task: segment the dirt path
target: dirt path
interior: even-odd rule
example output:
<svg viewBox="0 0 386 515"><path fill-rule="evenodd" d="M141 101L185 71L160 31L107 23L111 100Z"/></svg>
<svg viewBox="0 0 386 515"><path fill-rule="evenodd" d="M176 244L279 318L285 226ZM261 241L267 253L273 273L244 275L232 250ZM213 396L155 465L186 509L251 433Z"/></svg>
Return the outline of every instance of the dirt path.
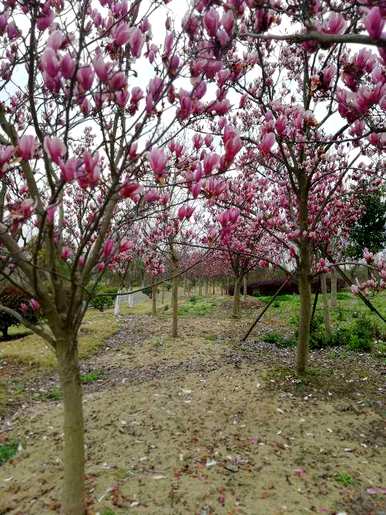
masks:
<svg viewBox="0 0 386 515"><path fill-rule="evenodd" d="M312 353L311 372L303 381L292 375L293 351L254 341L241 347L238 343L239 325L233 321L216 318L181 319L181 338L174 340L165 337L170 322L161 318L156 321L145 315L125 318L121 331L107 342L105 348L81 366L83 375L98 371L97 380L84 384L87 439L87 481L91 514L233 514L262 515L345 512L360 515L382 515L386 498L377 488L386 487L386 449L384 399L384 370L372 357L353 354L334 355L331 351ZM46 515L59 512L62 437L60 401L48 401L46 396L56 385L56 376L30 381L22 405L6 421L7 436L21 443L22 449L15 458L0 468L0 513L18 515Z"/></svg>

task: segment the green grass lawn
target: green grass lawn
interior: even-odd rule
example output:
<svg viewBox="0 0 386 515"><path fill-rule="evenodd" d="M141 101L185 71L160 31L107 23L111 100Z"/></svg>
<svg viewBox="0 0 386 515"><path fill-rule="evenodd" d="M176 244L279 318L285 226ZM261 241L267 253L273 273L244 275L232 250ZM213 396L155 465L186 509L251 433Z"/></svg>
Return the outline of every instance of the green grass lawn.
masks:
<svg viewBox="0 0 386 515"><path fill-rule="evenodd" d="M17 327L12 327L10 331L10 336L27 334L19 339L5 342L0 342L0 359L4 359L30 366L45 368L51 368L55 366L56 360L54 353L47 343L37 335L27 331L21 326ZM109 310L102 312L94 310L89 310L86 315L81 327L79 335L79 340L80 358L85 358L96 352L109 336L113 335L118 330L119 325L113 314L113 310ZM1 402L1 391L0 393L0 404Z"/></svg>

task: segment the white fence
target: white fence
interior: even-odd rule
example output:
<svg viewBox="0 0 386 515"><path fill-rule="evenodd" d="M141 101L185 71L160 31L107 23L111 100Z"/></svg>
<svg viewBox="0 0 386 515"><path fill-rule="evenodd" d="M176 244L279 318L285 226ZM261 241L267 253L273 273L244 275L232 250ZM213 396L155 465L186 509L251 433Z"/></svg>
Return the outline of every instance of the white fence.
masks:
<svg viewBox="0 0 386 515"><path fill-rule="evenodd" d="M123 306L133 307L146 301L150 299L148 296L141 292L130 293L130 292L125 293L118 290L118 295L116 296L114 308L114 315L117 316L120 314L120 307Z"/></svg>

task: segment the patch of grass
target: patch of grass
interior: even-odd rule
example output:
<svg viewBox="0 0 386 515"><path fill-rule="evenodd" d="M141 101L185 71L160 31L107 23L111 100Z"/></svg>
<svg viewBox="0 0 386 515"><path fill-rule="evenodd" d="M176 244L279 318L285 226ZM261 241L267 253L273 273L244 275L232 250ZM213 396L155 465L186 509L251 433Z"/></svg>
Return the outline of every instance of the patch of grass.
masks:
<svg viewBox="0 0 386 515"><path fill-rule="evenodd" d="M112 509L108 508L104 508L100 513L100 515L116 515L116 511L115 513Z"/></svg>
<svg viewBox="0 0 386 515"><path fill-rule="evenodd" d="M282 303L286 302L295 303L298 301L298 295L294 294L283 294L277 296L273 305L274 306L276 307ZM267 303L271 301L272 297L273 296L267 295L256 295L257 299L265 303Z"/></svg>
<svg viewBox="0 0 386 515"><path fill-rule="evenodd" d="M193 296L189 300L179 307L178 311L180 315L200 316L204 316L209 314L216 308L217 304L214 299L208 299L201 297L197 297Z"/></svg>
<svg viewBox="0 0 386 515"><path fill-rule="evenodd" d="M352 298L352 294L351 294L347 292L338 292L337 295L337 299L340 300L347 300Z"/></svg>
<svg viewBox="0 0 386 515"><path fill-rule="evenodd" d="M266 334L262 338L264 342L265 342L277 345L279 347L283 348L296 346L296 341L292 338L286 337L280 334L273 332L271 332Z"/></svg>
<svg viewBox="0 0 386 515"><path fill-rule="evenodd" d="M49 400L53 400L58 401L62 399L63 395L61 389L58 387L52 387L54 388L50 389L44 397Z"/></svg>
<svg viewBox="0 0 386 515"><path fill-rule="evenodd" d="M19 340L4 343L0 347L0 359L8 359L21 364L43 368L52 368L56 366L56 358L53 351L45 341L34 333ZM81 359L85 358L95 353L109 336L113 335L119 328L118 322L116 321L112 311L106 311L102 313L95 310L90 310L86 315L79 334L79 354Z"/></svg>
<svg viewBox="0 0 386 515"><path fill-rule="evenodd" d="M335 476L335 480L342 485L346 487L353 485L354 481L354 480L350 474L344 472L340 472Z"/></svg>
<svg viewBox="0 0 386 515"><path fill-rule="evenodd" d="M85 384L90 383L92 383L104 377L104 372L101 370L97 370L84 374L80 376L81 382Z"/></svg>
<svg viewBox="0 0 386 515"><path fill-rule="evenodd" d="M18 447L18 443L15 441L11 441L13 442L9 442L2 444L0 444L0 466L12 458L17 454Z"/></svg>

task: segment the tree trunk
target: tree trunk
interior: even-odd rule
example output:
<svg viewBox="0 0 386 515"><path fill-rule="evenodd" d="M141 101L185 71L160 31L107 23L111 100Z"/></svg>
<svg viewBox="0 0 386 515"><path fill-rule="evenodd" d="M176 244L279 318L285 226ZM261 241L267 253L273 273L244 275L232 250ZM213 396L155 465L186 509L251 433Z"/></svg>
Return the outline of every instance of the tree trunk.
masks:
<svg viewBox="0 0 386 515"><path fill-rule="evenodd" d="M161 290L161 303L163 306L165 299L165 286L164 284L160 286Z"/></svg>
<svg viewBox="0 0 386 515"><path fill-rule="evenodd" d="M3 339L6 340L9 338L8 331L9 327L7 326L6 326L2 328Z"/></svg>
<svg viewBox="0 0 386 515"><path fill-rule="evenodd" d="M232 317L235 318L239 318L240 316L240 293L241 287L240 282L241 282L239 278L235 278L234 288L233 303L233 308Z"/></svg>
<svg viewBox="0 0 386 515"><path fill-rule="evenodd" d="M175 338L178 336L178 279L177 275L178 271L178 262L173 260L172 265L172 271L173 275L172 282L171 301L172 309L172 337Z"/></svg>
<svg viewBox="0 0 386 515"><path fill-rule="evenodd" d="M216 294L216 282L214 281L213 280L212 291L213 296L217 295Z"/></svg>
<svg viewBox="0 0 386 515"><path fill-rule="evenodd" d="M331 307L336 309L337 305L337 273L335 268L336 267L332 268L330 279L331 279Z"/></svg>
<svg viewBox="0 0 386 515"><path fill-rule="evenodd" d="M203 292L202 287L202 282L203 281L199 280L198 287L198 294L201 298Z"/></svg>
<svg viewBox="0 0 386 515"><path fill-rule="evenodd" d="M298 271L299 283L300 307L299 326L299 335L298 340L296 362L297 372L302 375L305 371L307 363L310 339L311 305L311 247L308 238L302 236L299 243L299 267ZM299 228L302 234L308 231L308 191L306 178L302 175L299 179Z"/></svg>
<svg viewBox="0 0 386 515"><path fill-rule="evenodd" d="M310 260L310 252L307 243L301 251L301 256L299 274L300 315L299 320L299 334L297 350L297 371L300 375L305 372L307 362L310 338L311 303L311 284L310 275L311 271Z"/></svg>
<svg viewBox="0 0 386 515"><path fill-rule="evenodd" d="M152 314L154 317L157 313L157 287L154 283L152 286Z"/></svg>
<svg viewBox="0 0 386 515"><path fill-rule="evenodd" d="M207 278L205 281L205 297L208 297L209 295L209 281Z"/></svg>
<svg viewBox="0 0 386 515"><path fill-rule="evenodd" d="M60 383L63 395L64 419L64 477L61 514L66 515L85 515L84 475L84 465L85 461L84 450L84 429L82 399L82 389L80 379L78 356L77 343L70 338L58 343L57 354Z"/></svg>
<svg viewBox="0 0 386 515"><path fill-rule="evenodd" d="M247 299L247 274L245 274L243 278L243 298L245 302Z"/></svg>
<svg viewBox="0 0 386 515"><path fill-rule="evenodd" d="M331 329L330 316L329 309L327 285L327 281L326 274L322 272L321 277L321 287L323 303L323 313L324 323L327 336L331 336Z"/></svg>

